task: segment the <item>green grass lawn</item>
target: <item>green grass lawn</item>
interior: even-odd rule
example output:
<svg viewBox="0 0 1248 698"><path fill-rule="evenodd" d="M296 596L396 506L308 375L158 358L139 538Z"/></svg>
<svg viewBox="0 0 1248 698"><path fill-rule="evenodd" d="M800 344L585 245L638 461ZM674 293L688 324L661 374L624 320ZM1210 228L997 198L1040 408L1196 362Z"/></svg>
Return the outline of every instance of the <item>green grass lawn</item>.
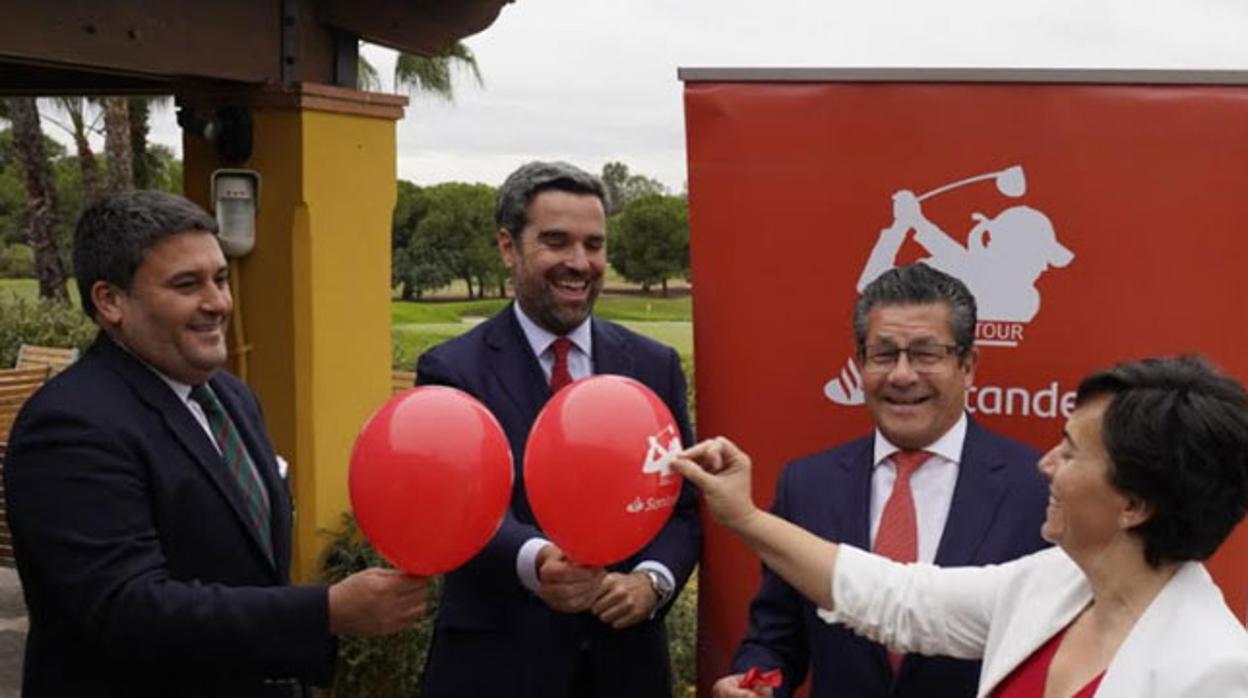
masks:
<svg viewBox="0 0 1248 698"><path fill-rule="evenodd" d="M419 303L397 301L391 302L392 333L396 366L411 369L420 353L432 346L463 333L472 327L473 320L489 317L504 307L510 299L485 299L468 301L438 301ZM616 321L642 334L674 347L687 363L692 354L691 298L687 295L667 298L629 294L613 294L608 292L599 297L594 313L602 318ZM37 282L33 279L0 279L0 301L16 298L32 301L37 298ZM76 287L71 280L68 290L72 300L78 302Z"/></svg>
<svg viewBox="0 0 1248 698"><path fill-rule="evenodd" d="M618 321L651 322L689 322L691 318L691 298L687 296L664 298L656 296L621 295L605 293L598 299L594 313L602 318ZM485 299L469 301L442 301L417 303L394 301L391 305L392 324L397 327L415 324L438 324L459 322L466 318L487 317L494 314L508 303L510 299Z"/></svg>
<svg viewBox="0 0 1248 698"><path fill-rule="evenodd" d="M38 284L36 279L30 278L20 279L0 279L0 301L19 299L27 301L35 301L38 297ZM67 283L67 291L72 302L77 307L79 300L76 284L72 278Z"/></svg>

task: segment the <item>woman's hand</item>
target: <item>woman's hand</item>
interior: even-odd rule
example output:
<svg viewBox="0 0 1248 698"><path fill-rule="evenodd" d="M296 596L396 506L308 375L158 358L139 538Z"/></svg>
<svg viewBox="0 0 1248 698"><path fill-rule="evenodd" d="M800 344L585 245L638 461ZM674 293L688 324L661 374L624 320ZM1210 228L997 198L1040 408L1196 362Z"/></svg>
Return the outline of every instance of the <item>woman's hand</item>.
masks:
<svg viewBox="0 0 1248 698"><path fill-rule="evenodd" d="M732 530L741 530L758 511L752 500L751 487L751 464L749 456L725 437L715 437L701 442L681 453L672 466L681 474L695 484L702 492L711 514L718 523Z"/></svg>

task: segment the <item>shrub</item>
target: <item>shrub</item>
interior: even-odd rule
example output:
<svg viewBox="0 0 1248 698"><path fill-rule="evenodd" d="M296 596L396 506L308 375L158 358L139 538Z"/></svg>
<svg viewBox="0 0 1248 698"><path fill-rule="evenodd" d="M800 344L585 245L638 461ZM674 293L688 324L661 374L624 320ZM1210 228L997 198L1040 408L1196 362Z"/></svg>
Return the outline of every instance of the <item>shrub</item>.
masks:
<svg viewBox="0 0 1248 698"><path fill-rule="evenodd" d="M431 584L426 618L408 630L391 636L366 638L343 637L339 639L339 648L332 692L333 698L408 698L419 695L419 685L432 636L432 627L439 596L440 579L435 579ZM674 684L674 696L692 696L695 685L697 624L697 577L696 572L676 600L666 618ZM324 533L331 538L322 561L322 580L330 584L340 581L355 572L377 566L390 567L361 534L353 514L345 513L338 529Z"/></svg>
<svg viewBox="0 0 1248 698"><path fill-rule="evenodd" d="M6 246L0 243L0 278L28 278L34 276L34 259L32 247L17 243Z"/></svg>
<svg viewBox="0 0 1248 698"><path fill-rule="evenodd" d="M14 367L21 344L61 347L74 347L84 350L93 342L98 330L97 326L88 319L82 311L73 305L50 300L36 301L0 296L0 367Z"/></svg>
<svg viewBox="0 0 1248 698"><path fill-rule="evenodd" d="M431 582L426 618L410 629L387 637L341 637L332 691L333 698L409 698L419 695L419 683L432 634L432 619L436 613L439 585L436 579ZM353 515L345 513L338 529L326 533L331 538L323 557L322 576L325 583L334 584L355 572L377 566L390 567L361 534Z"/></svg>
<svg viewBox="0 0 1248 698"><path fill-rule="evenodd" d="M669 640L669 650L671 659L674 691L673 695L677 697L693 696L696 689L697 606L698 590L698 578L696 570L680 594L672 603L672 607L666 618L666 623Z"/></svg>

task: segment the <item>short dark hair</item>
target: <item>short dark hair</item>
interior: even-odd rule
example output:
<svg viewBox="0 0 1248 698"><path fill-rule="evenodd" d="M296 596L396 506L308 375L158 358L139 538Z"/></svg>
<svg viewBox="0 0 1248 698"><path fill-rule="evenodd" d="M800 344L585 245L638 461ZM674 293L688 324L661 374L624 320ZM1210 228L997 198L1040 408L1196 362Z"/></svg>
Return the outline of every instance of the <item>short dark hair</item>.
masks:
<svg viewBox="0 0 1248 698"><path fill-rule="evenodd" d="M596 196L606 208L606 193L601 181L596 177L573 165L563 162L547 162L535 161L524 164L509 176L500 188L495 218L500 228L506 230L516 240L528 223L527 208L536 196L544 191L555 190L576 194Z"/></svg>
<svg viewBox="0 0 1248 698"><path fill-rule="evenodd" d="M84 312L94 320L96 309L91 299L91 288L98 281L104 281L120 288L128 290L147 250L160 240L176 233L197 231L214 234L218 231L217 221L200 207L184 197L164 192L140 190L106 195L89 206L78 219L74 233L73 262L76 281Z"/></svg>
<svg viewBox="0 0 1248 698"><path fill-rule="evenodd" d="M1155 567L1163 563L1208 559L1248 512L1248 396L1240 383L1222 374L1201 357L1189 355L1176 358L1155 358L1126 363L1088 376L1078 385L1076 405L1104 396L1111 397L1101 423L1102 439L1110 460L1110 482L1119 492L1139 498L1152 508L1151 517L1132 531L1143 539L1146 562Z"/></svg>
<svg viewBox="0 0 1248 698"><path fill-rule="evenodd" d="M972 347L977 319L976 299L963 282L955 277L935 269L922 262L894 268L880 275L865 287L855 305L853 319L856 345L860 357L865 351L869 315L872 309L878 306L944 303L949 307L951 330L960 355L964 355Z"/></svg>

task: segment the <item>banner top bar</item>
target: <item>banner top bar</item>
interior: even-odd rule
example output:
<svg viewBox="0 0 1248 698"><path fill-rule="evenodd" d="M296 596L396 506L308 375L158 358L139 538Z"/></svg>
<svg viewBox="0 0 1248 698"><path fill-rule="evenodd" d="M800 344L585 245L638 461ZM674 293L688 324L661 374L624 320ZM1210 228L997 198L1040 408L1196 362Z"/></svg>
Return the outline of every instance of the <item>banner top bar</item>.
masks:
<svg viewBox="0 0 1248 698"><path fill-rule="evenodd" d="M832 68L810 67L732 68L682 67L678 69L678 79L686 83L699 82L969 82L998 83L1145 84L1248 85L1248 70L1109 69L1089 68L926 68L910 67L888 68Z"/></svg>

